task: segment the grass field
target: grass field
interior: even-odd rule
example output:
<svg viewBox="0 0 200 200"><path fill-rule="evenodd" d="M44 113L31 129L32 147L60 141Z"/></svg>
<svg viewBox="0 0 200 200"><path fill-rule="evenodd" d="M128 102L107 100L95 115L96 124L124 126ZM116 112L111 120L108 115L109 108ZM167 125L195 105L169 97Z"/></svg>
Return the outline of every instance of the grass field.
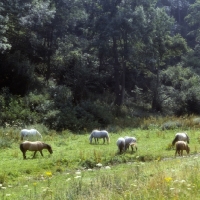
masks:
<svg viewBox="0 0 200 200"><path fill-rule="evenodd" d="M189 145L191 149L190 156L186 156L186 151L183 158L178 157L174 158L175 150L170 146L176 132L180 132L180 130L168 130L164 131L155 128L150 130L134 129L128 129L119 131L116 133L110 131L110 144L103 144L101 139L98 144L89 144L89 133L75 135L66 130L58 134L54 130L44 135L43 140L47 143L51 145L54 152L51 156L47 150L43 150L44 158L38 152L35 159L32 159L33 152L27 152L27 159L23 160L22 154L19 148L19 130L13 129L1 129L1 134L0 167L0 199L17 199L21 200L30 199L95 199L126 199L124 200L133 199L196 199L200 199L200 183L199 158L200 146L199 141L200 131L194 127L186 131L191 139ZM134 136L138 139L138 152L127 151L126 153L119 154L116 144L117 138L125 135ZM100 162L102 166L96 166Z"/></svg>

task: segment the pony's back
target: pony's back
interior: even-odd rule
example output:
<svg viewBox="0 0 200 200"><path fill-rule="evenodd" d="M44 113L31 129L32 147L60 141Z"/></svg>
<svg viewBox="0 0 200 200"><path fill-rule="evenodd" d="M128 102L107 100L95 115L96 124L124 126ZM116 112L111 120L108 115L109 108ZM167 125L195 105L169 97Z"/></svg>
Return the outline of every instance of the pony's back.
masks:
<svg viewBox="0 0 200 200"><path fill-rule="evenodd" d="M127 149L131 143L136 143L137 141L138 140L134 137L125 136L124 138L125 140L125 149Z"/></svg>
<svg viewBox="0 0 200 200"><path fill-rule="evenodd" d="M186 141L189 145L189 135L188 137L187 133L177 133L176 132L175 137L172 142L173 147L177 141Z"/></svg>
<svg viewBox="0 0 200 200"><path fill-rule="evenodd" d="M42 139L42 135L35 129L29 129L31 130L27 129L22 129L20 133L21 139L22 140L24 140L24 138L28 140L35 140Z"/></svg>
<svg viewBox="0 0 200 200"><path fill-rule="evenodd" d="M105 130L100 130L102 131L97 130L93 130L91 133L89 139L91 144L92 142L93 137L95 139L95 143L97 139L97 142L99 138L103 138L103 139L105 143L105 139L106 137L108 144L110 141L110 140L108 132Z"/></svg>

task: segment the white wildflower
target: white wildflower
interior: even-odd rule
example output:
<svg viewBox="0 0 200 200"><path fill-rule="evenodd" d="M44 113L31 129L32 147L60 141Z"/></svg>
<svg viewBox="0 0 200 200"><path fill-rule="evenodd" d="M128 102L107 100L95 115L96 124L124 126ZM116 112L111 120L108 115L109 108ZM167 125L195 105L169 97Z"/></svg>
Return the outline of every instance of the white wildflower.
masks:
<svg viewBox="0 0 200 200"><path fill-rule="evenodd" d="M75 176L77 177L73 177L76 179L81 178L81 176Z"/></svg>
<svg viewBox="0 0 200 200"><path fill-rule="evenodd" d="M28 188L28 185L25 185L22 187L27 188Z"/></svg>
<svg viewBox="0 0 200 200"><path fill-rule="evenodd" d="M111 167L110 166L106 166L105 169L111 169Z"/></svg>
<svg viewBox="0 0 200 200"><path fill-rule="evenodd" d="M95 165L98 167L102 167L102 165L103 164L99 163Z"/></svg>

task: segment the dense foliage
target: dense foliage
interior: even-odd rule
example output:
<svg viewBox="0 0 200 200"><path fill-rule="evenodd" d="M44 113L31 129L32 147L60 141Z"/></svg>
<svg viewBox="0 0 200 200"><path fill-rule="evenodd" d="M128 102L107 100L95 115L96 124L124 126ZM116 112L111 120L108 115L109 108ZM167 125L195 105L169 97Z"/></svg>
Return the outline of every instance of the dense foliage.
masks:
<svg viewBox="0 0 200 200"><path fill-rule="evenodd" d="M78 130L105 127L109 124L113 124L120 118L143 116L143 110L165 114L172 114L179 115L200 113L199 78L199 68L200 64L199 57L199 12L200 0L186 0L182 1L176 0L150 0L146 1L126 0L90 0L86 1L56 0L2 0L0 4L0 104L0 125L13 124L13 125L24 124L42 123L51 129L61 130L65 129Z"/></svg>

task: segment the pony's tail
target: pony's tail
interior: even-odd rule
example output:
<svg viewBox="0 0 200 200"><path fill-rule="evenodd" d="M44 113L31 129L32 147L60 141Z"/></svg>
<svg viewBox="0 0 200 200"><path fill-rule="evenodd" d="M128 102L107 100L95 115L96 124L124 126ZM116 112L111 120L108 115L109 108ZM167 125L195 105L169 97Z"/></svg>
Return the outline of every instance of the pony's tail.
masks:
<svg viewBox="0 0 200 200"><path fill-rule="evenodd" d="M42 139L43 138L40 132L38 130L37 133L40 137Z"/></svg>
<svg viewBox="0 0 200 200"><path fill-rule="evenodd" d="M23 152L24 151L23 144L20 144L20 150Z"/></svg>
<svg viewBox="0 0 200 200"><path fill-rule="evenodd" d="M110 139L109 135L107 139L108 143L110 143Z"/></svg>

